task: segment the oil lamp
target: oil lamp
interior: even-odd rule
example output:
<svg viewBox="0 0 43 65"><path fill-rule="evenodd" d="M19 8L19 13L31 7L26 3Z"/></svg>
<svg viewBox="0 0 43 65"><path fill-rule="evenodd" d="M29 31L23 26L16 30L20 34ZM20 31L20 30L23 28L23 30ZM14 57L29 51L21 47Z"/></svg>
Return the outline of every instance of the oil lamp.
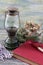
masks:
<svg viewBox="0 0 43 65"><path fill-rule="evenodd" d="M5 17L5 28L8 34L8 37L5 41L5 48L10 49L8 50L12 50L18 47L19 45L18 41L16 37L16 33L19 27L19 21L20 23L19 18L19 12L17 8L13 8L13 10L11 7L10 10L9 8L7 12L6 10Z"/></svg>

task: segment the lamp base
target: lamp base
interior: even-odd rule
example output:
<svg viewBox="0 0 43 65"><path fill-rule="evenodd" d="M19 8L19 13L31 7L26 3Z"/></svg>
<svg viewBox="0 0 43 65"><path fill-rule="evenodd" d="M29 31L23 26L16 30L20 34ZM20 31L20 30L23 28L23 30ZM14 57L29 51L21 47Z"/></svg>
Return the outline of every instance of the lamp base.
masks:
<svg viewBox="0 0 43 65"><path fill-rule="evenodd" d="M16 49L19 45L17 38L15 41L14 39L14 42L9 41L11 42L7 42L10 40L6 41L5 40L5 45L4 45L6 49L11 50Z"/></svg>

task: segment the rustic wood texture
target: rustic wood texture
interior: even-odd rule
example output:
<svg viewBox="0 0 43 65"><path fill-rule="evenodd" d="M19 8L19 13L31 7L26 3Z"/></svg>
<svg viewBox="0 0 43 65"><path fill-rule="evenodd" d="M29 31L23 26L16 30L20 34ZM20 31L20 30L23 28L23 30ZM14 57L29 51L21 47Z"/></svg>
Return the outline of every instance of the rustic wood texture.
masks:
<svg viewBox="0 0 43 65"><path fill-rule="evenodd" d="M32 21L33 23L33 21L38 23L42 23L43 26L43 0L0 0L0 24L3 24L1 25L0 26L0 28L3 28L4 27L4 20L5 16L4 18L5 14L5 11L10 7L17 7L20 13L20 19L22 26L24 26L23 23L25 23L27 21ZM2 22L3 22L3 23L2 23Z"/></svg>
<svg viewBox="0 0 43 65"><path fill-rule="evenodd" d="M15 58L10 58L12 59L4 59L4 61L1 61L0 59L0 65L30 65L28 64L27 64ZM4 40L7 38L7 34L5 30L0 30L0 44L4 44Z"/></svg>

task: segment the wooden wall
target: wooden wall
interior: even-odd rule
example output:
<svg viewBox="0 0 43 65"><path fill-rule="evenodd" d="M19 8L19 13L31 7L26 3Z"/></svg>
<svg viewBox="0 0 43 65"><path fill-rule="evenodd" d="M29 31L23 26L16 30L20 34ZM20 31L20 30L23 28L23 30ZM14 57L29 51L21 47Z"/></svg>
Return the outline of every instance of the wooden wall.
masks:
<svg viewBox="0 0 43 65"><path fill-rule="evenodd" d="M20 13L20 17L21 23L25 23L27 21L32 21L33 23L33 21L38 23L42 23L42 28L43 26L43 0L0 0L0 28L3 28L4 26L4 13L3 12L9 7L17 7L18 8ZM2 24L2 25L1 26L1 24Z"/></svg>

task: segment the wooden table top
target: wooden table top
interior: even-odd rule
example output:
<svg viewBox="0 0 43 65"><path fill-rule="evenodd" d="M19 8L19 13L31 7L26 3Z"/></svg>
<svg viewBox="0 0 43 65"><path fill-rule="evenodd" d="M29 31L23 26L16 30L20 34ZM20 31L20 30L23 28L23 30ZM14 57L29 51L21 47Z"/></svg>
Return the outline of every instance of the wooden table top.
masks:
<svg viewBox="0 0 43 65"><path fill-rule="evenodd" d="M5 59L4 61L0 61L0 65L30 65L28 64L27 64L15 58L10 58L12 59ZM6 39L7 35L6 31L4 30L0 30L0 44L3 44L5 39Z"/></svg>

